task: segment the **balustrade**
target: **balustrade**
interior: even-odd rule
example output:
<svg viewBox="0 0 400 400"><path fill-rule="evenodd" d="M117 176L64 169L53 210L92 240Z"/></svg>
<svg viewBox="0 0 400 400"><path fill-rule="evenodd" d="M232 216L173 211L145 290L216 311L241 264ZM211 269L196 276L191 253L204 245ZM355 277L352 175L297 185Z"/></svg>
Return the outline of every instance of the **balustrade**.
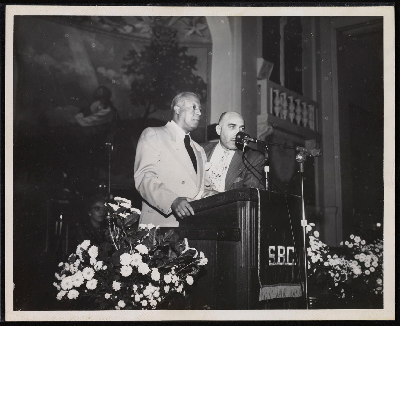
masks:
<svg viewBox="0 0 400 400"><path fill-rule="evenodd" d="M269 123L273 124L285 126L286 130L301 131L302 135L311 137L318 133L318 103L314 101L289 90L267 79L263 79L258 81L260 117L268 118ZM280 123L279 120L287 121L287 123ZM293 128L290 127L292 123ZM301 128L296 128L296 126Z"/></svg>

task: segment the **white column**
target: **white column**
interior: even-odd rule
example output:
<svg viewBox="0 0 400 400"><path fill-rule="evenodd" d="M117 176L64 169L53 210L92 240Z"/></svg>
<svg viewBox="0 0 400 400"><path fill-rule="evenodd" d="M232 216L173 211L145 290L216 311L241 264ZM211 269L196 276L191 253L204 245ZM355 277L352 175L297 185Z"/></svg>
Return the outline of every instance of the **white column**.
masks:
<svg viewBox="0 0 400 400"><path fill-rule="evenodd" d="M212 58L210 90L211 96L211 108L210 123L214 123L218 122L219 117L224 111L233 110L240 112L241 106L241 98L240 94L241 80L241 30L240 17L220 17L206 16L212 39Z"/></svg>

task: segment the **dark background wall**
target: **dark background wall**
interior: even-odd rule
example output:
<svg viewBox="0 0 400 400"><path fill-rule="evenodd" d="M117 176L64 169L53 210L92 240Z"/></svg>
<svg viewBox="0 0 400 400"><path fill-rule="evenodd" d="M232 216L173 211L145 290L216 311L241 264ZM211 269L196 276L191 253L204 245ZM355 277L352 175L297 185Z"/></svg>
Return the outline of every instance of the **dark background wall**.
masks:
<svg viewBox="0 0 400 400"><path fill-rule="evenodd" d="M383 146L384 142L383 131L383 32L382 25L378 24L373 30L354 32L343 31L338 34L337 50L338 58L339 104L339 121L341 144L341 164L343 207L343 225L345 236L351 234L354 230L365 231L377 229L376 223L383 223Z"/></svg>

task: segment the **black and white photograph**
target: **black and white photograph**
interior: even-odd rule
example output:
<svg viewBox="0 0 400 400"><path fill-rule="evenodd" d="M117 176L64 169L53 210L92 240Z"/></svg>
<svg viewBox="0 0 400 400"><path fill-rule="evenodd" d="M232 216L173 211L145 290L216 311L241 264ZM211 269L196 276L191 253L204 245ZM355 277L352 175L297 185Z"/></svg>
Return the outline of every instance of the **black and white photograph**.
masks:
<svg viewBox="0 0 400 400"><path fill-rule="evenodd" d="M6 6L5 118L5 321L70 321L339 320L393 320L395 315L394 240L394 7L228 7Z"/></svg>

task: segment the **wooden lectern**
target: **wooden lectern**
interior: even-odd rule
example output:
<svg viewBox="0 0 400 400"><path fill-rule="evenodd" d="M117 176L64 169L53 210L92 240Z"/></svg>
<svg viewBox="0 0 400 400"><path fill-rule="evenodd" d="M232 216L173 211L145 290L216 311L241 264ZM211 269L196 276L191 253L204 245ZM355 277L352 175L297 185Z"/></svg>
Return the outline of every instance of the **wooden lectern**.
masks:
<svg viewBox="0 0 400 400"><path fill-rule="evenodd" d="M188 238L190 246L202 251L208 259L204 275L197 280L190 295L190 308L195 309L225 309L240 310L265 308L265 299L277 297L300 297L299 252L293 236L299 231L293 226L281 221L295 219L297 200L274 192L269 192L253 189L236 189L192 202L195 215L180 221L179 236ZM260 296L262 286L264 295ZM297 243L301 246L301 239Z"/></svg>

